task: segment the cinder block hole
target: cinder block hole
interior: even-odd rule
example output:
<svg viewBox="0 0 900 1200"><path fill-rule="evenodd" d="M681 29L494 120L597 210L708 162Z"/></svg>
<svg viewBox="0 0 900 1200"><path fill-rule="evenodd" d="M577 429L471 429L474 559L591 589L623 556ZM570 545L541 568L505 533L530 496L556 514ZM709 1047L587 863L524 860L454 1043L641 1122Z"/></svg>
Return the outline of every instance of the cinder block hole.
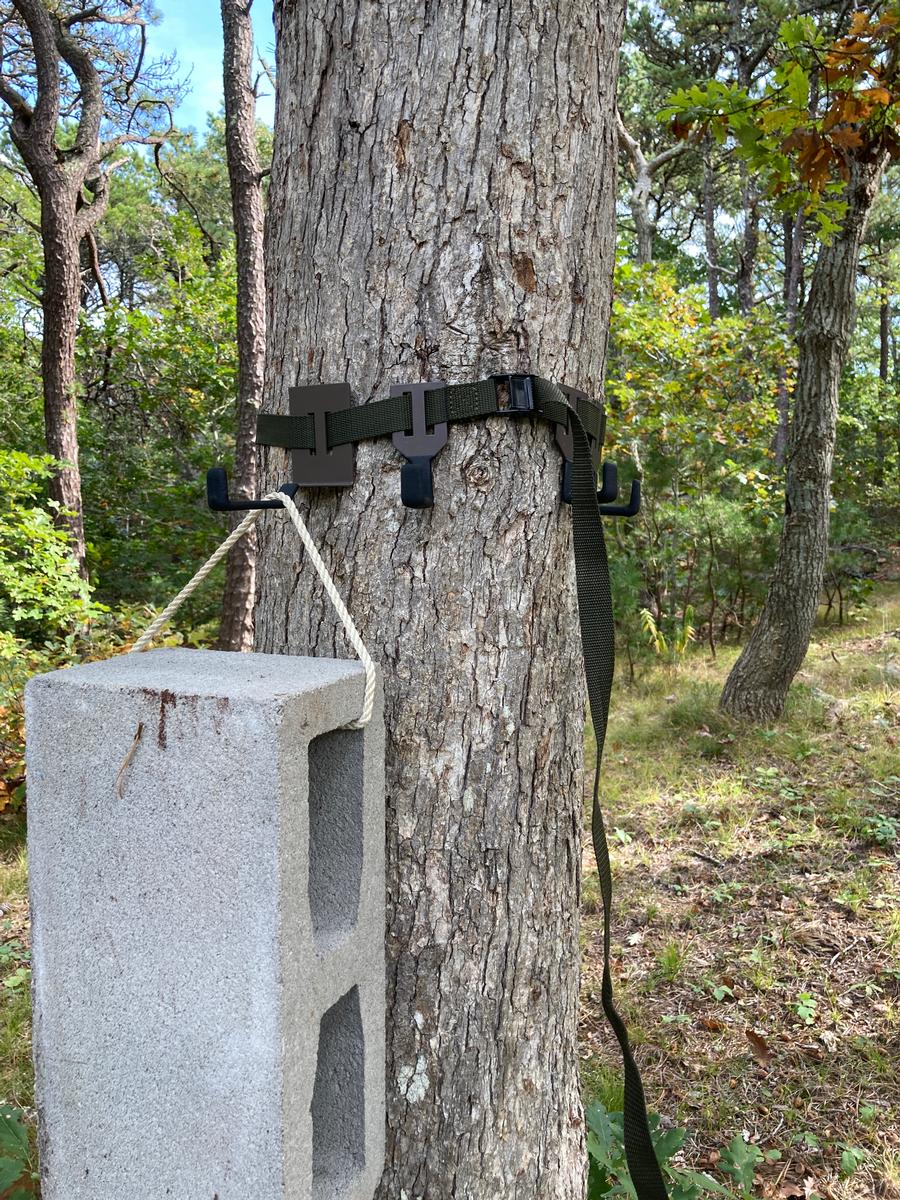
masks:
<svg viewBox="0 0 900 1200"><path fill-rule="evenodd" d="M363 732L354 730L336 730L317 737L309 744L309 816L310 826L309 897L314 937L320 949L329 949L356 925L358 911L363 857L362 798L363 776Z"/></svg>
<svg viewBox="0 0 900 1200"><path fill-rule="evenodd" d="M349 1194L365 1166L364 1131L364 1047L358 988L354 987L332 1006L321 1018L312 1108L312 1200L340 1200Z"/></svg>

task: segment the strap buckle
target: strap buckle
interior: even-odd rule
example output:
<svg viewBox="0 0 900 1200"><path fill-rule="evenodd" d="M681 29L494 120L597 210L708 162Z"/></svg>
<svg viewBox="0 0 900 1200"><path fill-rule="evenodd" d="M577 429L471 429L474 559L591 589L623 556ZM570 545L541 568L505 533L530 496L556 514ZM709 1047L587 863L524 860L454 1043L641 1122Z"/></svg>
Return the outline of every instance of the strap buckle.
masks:
<svg viewBox="0 0 900 1200"><path fill-rule="evenodd" d="M294 387L289 389L289 410L292 417L311 416L314 422L315 450L294 448L292 452L292 465L293 481L302 487L351 487L355 481L354 458L354 446L350 443L328 448L326 414L351 408L351 393L349 383L342 383Z"/></svg>
<svg viewBox="0 0 900 1200"><path fill-rule="evenodd" d="M532 380L532 376L525 374L495 374L490 377L496 386L498 412L515 416L528 415L536 411Z"/></svg>

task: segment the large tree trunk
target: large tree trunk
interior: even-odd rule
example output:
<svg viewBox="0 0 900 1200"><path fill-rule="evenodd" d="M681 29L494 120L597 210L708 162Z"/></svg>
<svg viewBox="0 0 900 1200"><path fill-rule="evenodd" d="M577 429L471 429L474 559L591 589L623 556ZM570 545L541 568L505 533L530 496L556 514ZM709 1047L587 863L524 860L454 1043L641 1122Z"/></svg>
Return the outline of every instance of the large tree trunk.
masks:
<svg viewBox="0 0 900 1200"><path fill-rule="evenodd" d="M830 488L838 408L838 389L855 318L856 278L860 247L871 207L877 193L884 158L854 163L846 196L849 207L839 234L819 251L799 334L799 372L787 448L786 509L777 558L763 610L723 689L722 708L736 716L763 721L777 718L783 710L788 689L807 652L818 607L828 547Z"/></svg>
<svg viewBox="0 0 900 1200"><path fill-rule="evenodd" d="M388 746L388 1140L383 1200L572 1199L582 1194L585 1164L576 1046L583 683L573 579L570 516L559 499L559 456L548 426L500 417L455 428L436 462L434 510L405 510L399 502L399 458L387 440L360 445L353 490L303 494L314 535L385 675ZM290 384L347 379L358 402L383 397L393 382L474 380L500 370L534 371L600 394L614 263L615 85L623 10L618 0L556 0L539 9L524 3L423 6L409 0L390 6L281 0L276 6L278 73L275 154L267 220L270 328L266 390L275 411L286 411ZM265 652L347 652L291 528L275 518L262 527L256 644ZM285 453L271 450L265 458L267 488L290 477Z"/></svg>
<svg viewBox="0 0 900 1200"><path fill-rule="evenodd" d="M73 554L83 577L87 577L85 536L82 504L75 382L75 355L78 320L81 301L80 232L76 226L74 196L61 178L51 189L45 185L41 193L41 218L44 265L42 344L41 360L47 452L63 464L50 479L50 495L61 507L60 522L70 533Z"/></svg>
<svg viewBox="0 0 900 1200"><path fill-rule="evenodd" d="M234 477L234 494L250 498L257 490L255 428L263 393L266 322L263 241L263 193L256 132L255 95L251 80L254 41L250 12L252 0L221 0L224 41L224 63L223 67L226 146L236 244L237 274L237 302L238 388ZM239 651L252 649L257 544L254 530L236 544L228 555L218 645L223 649Z"/></svg>

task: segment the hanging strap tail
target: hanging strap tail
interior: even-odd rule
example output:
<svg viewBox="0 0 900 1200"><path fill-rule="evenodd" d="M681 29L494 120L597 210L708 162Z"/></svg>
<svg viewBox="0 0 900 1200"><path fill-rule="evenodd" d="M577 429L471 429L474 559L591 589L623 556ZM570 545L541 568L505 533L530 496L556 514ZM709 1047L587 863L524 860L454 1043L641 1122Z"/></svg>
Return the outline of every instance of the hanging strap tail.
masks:
<svg viewBox="0 0 900 1200"><path fill-rule="evenodd" d="M601 997L604 1013L617 1038L621 1050L624 1072L623 1128L626 1159L638 1200L667 1200L667 1191L651 1138L643 1086L624 1022L614 1004L611 967L612 877L609 852L599 796L600 769L607 728L614 669L614 626L610 574L597 493L596 476L587 435L577 413L570 417L574 441L572 488L573 534L579 616L589 704L596 740L596 757L592 801L592 837L603 907L603 967Z"/></svg>

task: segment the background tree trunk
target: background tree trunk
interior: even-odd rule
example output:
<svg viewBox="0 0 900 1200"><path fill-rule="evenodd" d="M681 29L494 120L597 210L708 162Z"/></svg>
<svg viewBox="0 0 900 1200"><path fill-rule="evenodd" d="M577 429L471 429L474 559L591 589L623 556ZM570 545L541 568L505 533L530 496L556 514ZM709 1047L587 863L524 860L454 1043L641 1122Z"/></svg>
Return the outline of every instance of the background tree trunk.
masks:
<svg viewBox="0 0 900 1200"><path fill-rule="evenodd" d="M802 211L794 216L785 215L782 219L784 255L784 269L783 298L788 332L791 338L795 337L801 303L801 295L803 287L803 256L804 220ZM778 468L783 467L786 455L790 418L790 396L786 367L780 367L778 375L778 419L773 448Z"/></svg>
<svg viewBox="0 0 900 1200"><path fill-rule="evenodd" d="M81 298L80 245L108 209L110 173L126 161L116 153L127 144L159 145L167 134L149 133L142 114L156 103L154 91L143 86L145 16L141 0L126 9L112 12L101 3L82 9L35 0L13 0L12 9L4 14L3 53L0 57L0 99L7 110L8 131L40 196L44 264L42 348L42 375L47 450L64 463L50 482L51 496L64 507L58 521L70 530L73 553L82 577L87 577L75 390L75 343ZM120 31L121 38L110 41L107 35L111 27ZM159 86L163 77L154 69L153 84ZM21 92L20 85L33 77L34 83Z"/></svg>
<svg viewBox="0 0 900 1200"><path fill-rule="evenodd" d="M703 217L707 275L708 307L711 320L717 320L720 314L718 246L715 227L716 211L716 175L709 140L707 140L703 188Z"/></svg>
<svg viewBox="0 0 900 1200"><path fill-rule="evenodd" d="M879 400L880 411L875 420L875 444L876 460L873 472L873 482L880 487L884 482L884 459L886 448L885 428L882 413L890 410L890 367L891 290L889 278L882 276L880 283L879 322Z"/></svg>
<svg viewBox="0 0 900 1200"><path fill-rule="evenodd" d="M69 531L73 553L82 577L87 578L86 549L80 477L75 362L76 339L81 300L80 246L81 236L75 220L76 194L61 178L53 187L45 185L41 192L41 222L44 264L44 281L42 291L42 312L43 320L41 362L47 452L63 464L50 478L50 495L64 509L59 522Z"/></svg>
<svg viewBox="0 0 900 1200"><path fill-rule="evenodd" d="M572 1200L582 1194L585 1168L583 1118L577 1077L578 889L583 813L581 804L583 676L575 603L569 514L559 503L560 458L549 427L502 418L456 427L436 462L434 510L404 510L399 499L399 457L386 439L357 448L357 486L338 493L304 494L312 531L385 675L388 746L388 1143L383 1198ZM623 12L619 0L453 5L330 3L276 3L278 90L273 171L267 219L270 327L266 386L274 411L286 411L289 385L348 379L358 402L384 396L392 382L474 380L501 369L539 372L599 393L603 374L614 262L615 84ZM262 528L256 645L268 652L348 653L290 528L276 517ZM289 477L287 456L275 449L264 458L267 488Z"/></svg>
<svg viewBox="0 0 900 1200"><path fill-rule="evenodd" d="M739 253L736 290L741 313L746 316L751 313L755 303L755 274L759 250L759 227L760 219L758 197L755 184L747 168L742 167L742 199L744 226Z"/></svg>
<svg viewBox="0 0 900 1200"><path fill-rule="evenodd" d="M253 0L221 0L224 43L223 71L226 147L236 245L237 295L238 392L233 490L236 496L249 497L257 491L256 419L262 399L264 380L266 321L263 241L264 225L262 179L257 147L255 92L251 80L254 43L250 12ZM223 649L241 651L252 649L257 542L254 530L230 551L228 558L218 644Z"/></svg>
<svg viewBox="0 0 900 1200"><path fill-rule="evenodd" d="M848 210L839 234L819 250L799 333L799 372L787 448L786 509L777 558L763 610L742 652L729 675L722 694L722 707L733 715L763 721L777 718L782 712L789 687L806 654L819 602L828 548L830 486L838 407L838 389L855 318L856 278L860 248L869 212L876 196L884 158L880 154L871 161L853 161L847 193Z"/></svg>
<svg viewBox="0 0 900 1200"><path fill-rule="evenodd" d="M645 265L652 263L656 225L650 211L652 185L655 174L666 164L683 153L689 144L685 141L679 142L647 160L639 143L628 131L621 116L617 113L617 133L619 146L626 154L630 162L633 181L628 201L634 223L638 264Z"/></svg>

